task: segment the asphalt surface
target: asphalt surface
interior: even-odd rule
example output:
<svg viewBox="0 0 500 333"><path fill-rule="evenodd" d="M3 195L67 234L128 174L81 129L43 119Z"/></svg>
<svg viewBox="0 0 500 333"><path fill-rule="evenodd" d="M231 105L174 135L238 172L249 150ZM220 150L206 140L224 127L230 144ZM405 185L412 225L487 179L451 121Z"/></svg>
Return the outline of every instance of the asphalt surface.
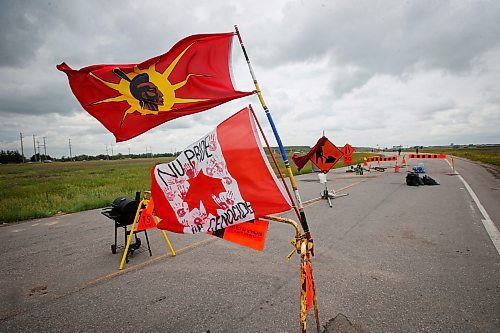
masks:
<svg viewBox="0 0 500 333"><path fill-rule="evenodd" d="M113 223L97 210L7 225L0 228L0 332L297 332L299 327L299 258L295 254L289 261L285 258L292 249L293 230L287 225L271 222L264 251L259 252L206 235L188 235L168 234L178 256L172 257L159 231L149 231L153 257L146 252L135 253L123 271L118 271L121 253L111 254L110 246L113 241ZM305 209L315 244L314 268L321 326L339 314L368 332L500 332L500 256L482 222L484 217L459 177L450 175L450 166L443 160L409 160L411 165L424 161L428 174L439 182L439 186L408 187L405 183L405 171L366 172L361 176L339 170L328 174L328 188L350 195L332 200L332 209L325 200L315 200L323 189L315 173L296 178L303 201L308 202ZM465 160L457 160L456 169L474 191L491 220L498 228L500 220L500 177L495 171ZM308 331L315 332L314 316L308 316ZM294 218L291 213L282 216Z"/></svg>

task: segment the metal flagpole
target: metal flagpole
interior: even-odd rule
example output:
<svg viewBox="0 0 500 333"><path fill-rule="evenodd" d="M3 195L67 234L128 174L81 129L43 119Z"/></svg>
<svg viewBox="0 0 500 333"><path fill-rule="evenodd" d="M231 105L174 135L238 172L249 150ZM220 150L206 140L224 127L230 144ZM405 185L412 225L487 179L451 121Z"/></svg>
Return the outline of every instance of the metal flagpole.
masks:
<svg viewBox="0 0 500 333"><path fill-rule="evenodd" d="M267 117L277 141L290 180L295 197L297 201L298 210L299 210L301 226L308 241L312 244L312 239L307 222L307 221L302 203L295 180L294 176L291 169L289 161L277 130L269 110L263 99L256 77L253 70L247 53L237 26L235 25L234 27L244 54L246 60L255 86L258 97Z"/></svg>

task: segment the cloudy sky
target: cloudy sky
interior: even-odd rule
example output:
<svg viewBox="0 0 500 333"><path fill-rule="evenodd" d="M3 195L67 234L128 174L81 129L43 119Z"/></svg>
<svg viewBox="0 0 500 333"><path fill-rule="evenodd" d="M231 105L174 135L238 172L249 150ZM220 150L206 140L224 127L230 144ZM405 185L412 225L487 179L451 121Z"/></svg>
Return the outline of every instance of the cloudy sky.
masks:
<svg viewBox="0 0 500 333"><path fill-rule="evenodd" d="M372 1L258 0L250 1L218 0L196 1L66 1L49 0L43 1L1 0L0 5L1 28L0 33L0 150L20 150L20 131L24 135L25 156L33 155L33 134L43 144L44 136L48 154L54 157L69 156L68 140L71 139L73 155L83 154L120 153L170 152L181 149L211 130L221 121L248 104L253 105L264 124L265 117L256 96L239 99L205 112L171 121L128 141L115 143L114 136L80 106L70 91L66 75L54 67L64 61L76 69L95 64L138 63L167 51L180 39L193 34L232 31L235 24L239 27L263 93L285 145L313 145L323 133L339 147L347 142L354 146L435 145L482 143L500 143L500 1ZM236 42L233 48L233 68L235 84L239 90L254 90L253 84L240 47Z"/></svg>

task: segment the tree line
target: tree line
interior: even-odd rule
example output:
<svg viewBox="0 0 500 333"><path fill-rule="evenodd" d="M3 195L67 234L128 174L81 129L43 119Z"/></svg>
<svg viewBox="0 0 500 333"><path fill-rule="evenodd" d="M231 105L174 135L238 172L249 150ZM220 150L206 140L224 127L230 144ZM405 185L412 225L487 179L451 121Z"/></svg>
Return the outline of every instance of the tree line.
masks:
<svg viewBox="0 0 500 333"><path fill-rule="evenodd" d="M163 153L153 154L149 153L137 154L133 154L125 155L120 153L113 155L109 155L101 154L93 156L84 154L71 157L67 156L63 156L60 158L53 158L49 155L41 154L37 153L30 158L24 161L35 162L40 162L59 161L63 162L74 161L102 160L112 160L129 159L147 158L168 157L172 157L177 155L170 153ZM15 163L23 163L23 158L19 151L1 150L0 153L0 164Z"/></svg>

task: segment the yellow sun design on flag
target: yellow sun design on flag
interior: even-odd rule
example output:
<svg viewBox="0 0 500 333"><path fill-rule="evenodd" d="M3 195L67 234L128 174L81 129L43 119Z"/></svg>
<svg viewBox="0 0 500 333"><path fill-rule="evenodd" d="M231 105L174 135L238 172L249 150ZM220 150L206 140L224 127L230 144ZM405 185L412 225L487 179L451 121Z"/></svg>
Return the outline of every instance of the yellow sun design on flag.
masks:
<svg viewBox="0 0 500 333"><path fill-rule="evenodd" d="M194 43L192 43L185 48L169 65L162 74L155 69L156 63L152 64L149 68L142 70L135 66L132 72L126 74L116 67L113 72L122 79L118 83L114 83L103 80L91 72L91 76L107 86L119 92L119 96L108 98L92 103L92 105L106 103L127 101L129 107L125 111L120 126L122 125L127 115L137 112L143 115L157 115L161 112L165 112L170 111L175 104L182 103L194 103L208 100L209 99L191 98L180 98L176 96L176 90L186 85L191 76L207 76L200 74L188 74L183 81L173 84L168 79L177 64L183 56Z"/></svg>

